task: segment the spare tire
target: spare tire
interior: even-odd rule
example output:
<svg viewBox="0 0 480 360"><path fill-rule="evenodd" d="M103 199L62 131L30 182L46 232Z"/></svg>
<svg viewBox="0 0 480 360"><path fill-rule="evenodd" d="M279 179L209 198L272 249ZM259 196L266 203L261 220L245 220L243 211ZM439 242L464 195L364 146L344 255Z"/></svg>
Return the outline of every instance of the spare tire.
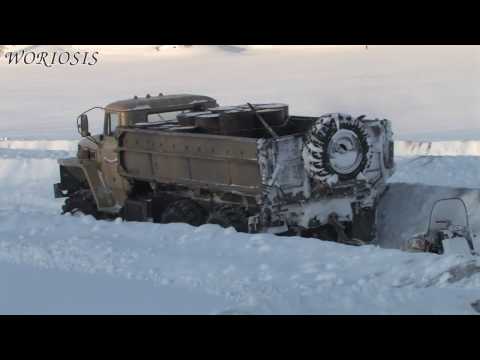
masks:
<svg viewBox="0 0 480 360"><path fill-rule="evenodd" d="M77 213L82 213L85 215L90 215L97 219L101 219L101 215L98 211L96 203L93 194L90 190L79 190L72 195L66 199L64 204L62 207L62 214L69 213L73 215Z"/></svg>
<svg viewBox="0 0 480 360"><path fill-rule="evenodd" d="M345 181L357 178L358 175L368 167L370 155L370 147L368 141L368 135L364 128L362 121L363 117L355 119L349 115L337 114L331 114L320 117L312 126L305 137L303 152L302 154L306 171L312 178L321 182L331 185L340 181Z"/></svg>

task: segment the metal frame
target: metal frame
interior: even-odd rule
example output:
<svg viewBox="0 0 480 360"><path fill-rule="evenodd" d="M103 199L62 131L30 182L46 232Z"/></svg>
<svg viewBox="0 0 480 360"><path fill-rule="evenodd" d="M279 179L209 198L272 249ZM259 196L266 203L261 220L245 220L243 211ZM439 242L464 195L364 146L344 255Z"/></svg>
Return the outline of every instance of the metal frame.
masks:
<svg viewBox="0 0 480 360"><path fill-rule="evenodd" d="M428 227L427 232L427 236L430 236L432 220L433 212L438 204L442 202L453 200L458 200L462 204L465 211L466 219L466 223L467 233L468 237L465 239L467 242L472 253L473 254L475 254L475 250L471 236L471 230L470 226L469 215L467 207L463 199L458 197L452 197L448 198L445 198L436 200L433 204L430 213Z"/></svg>

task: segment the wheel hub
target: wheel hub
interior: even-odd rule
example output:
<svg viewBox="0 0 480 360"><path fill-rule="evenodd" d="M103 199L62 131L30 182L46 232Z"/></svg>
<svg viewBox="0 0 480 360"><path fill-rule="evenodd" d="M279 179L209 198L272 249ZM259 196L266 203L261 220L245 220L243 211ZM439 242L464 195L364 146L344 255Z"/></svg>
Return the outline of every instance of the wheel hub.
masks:
<svg viewBox="0 0 480 360"><path fill-rule="evenodd" d="M361 150L360 142L356 134L352 130L341 129L333 135L329 143L327 152L329 157L330 164L334 171L340 174L348 174L356 170L356 169L360 164L363 156Z"/></svg>

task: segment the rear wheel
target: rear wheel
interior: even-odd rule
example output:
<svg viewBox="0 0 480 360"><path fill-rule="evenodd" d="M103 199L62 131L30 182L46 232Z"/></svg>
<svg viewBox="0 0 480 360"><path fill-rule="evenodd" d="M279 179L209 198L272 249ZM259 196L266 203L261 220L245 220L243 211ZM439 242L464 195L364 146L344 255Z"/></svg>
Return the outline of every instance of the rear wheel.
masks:
<svg viewBox="0 0 480 360"><path fill-rule="evenodd" d="M161 218L161 223L186 223L193 226L199 226L205 223L207 216L206 211L198 204L194 201L187 199L182 199L174 202L167 206L167 207L163 212Z"/></svg>
<svg viewBox="0 0 480 360"><path fill-rule="evenodd" d="M243 209L239 207L229 206L222 206L212 211L209 217L207 222L211 224L216 224L221 226L225 228L232 227L239 232L248 232L248 218L247 214Z"/></svg>

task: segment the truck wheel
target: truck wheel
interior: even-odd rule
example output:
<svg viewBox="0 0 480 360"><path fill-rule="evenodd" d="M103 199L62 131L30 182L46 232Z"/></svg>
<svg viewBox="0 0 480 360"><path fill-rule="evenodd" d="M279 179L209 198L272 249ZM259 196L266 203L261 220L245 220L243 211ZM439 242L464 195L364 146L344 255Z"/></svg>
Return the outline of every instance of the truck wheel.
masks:
<svg viewBox="0 0 480 360"><path fill-rule="evenodd" d="M369 160L371 156L368 141L368 136L363 127L361 120L362 118L355 119L348 115L336 114L332 114L323 117L316 121L308 132L304 142L303 155L305 167L310 176L315 179L327 183L355 179L359 173L365 170L369 165Z"/></svg>
<svg viewBox="0 0 480 360"><path fill-rule="evenodd" d="M174 202L167 206L163 213L161 217L161 223L186 223L193 226L199 226L205 223L207 216L206 211L198 204L194 201L187 199L182 199Z"/></svg>
<svg viewBox="0 0 480 360"><path fill-rule="evenodd" d="M246 212L242 209L238 207L230 206L222 206L212 211L206 223L212 224L216 224L221 226L225 228L232 227L239 232L248 232L248 223L247 216Z"/></svg>
<svg viewBox="0 0 480 360"><path fill-rule="evenodd" d="M68 213L74 214L81 213L85 215L91 215L98 219L99 215L95 201L92 194L90 190L82 190L76 192L70 197L65 200L65 203L62 208L63 214Z"/></svg>

